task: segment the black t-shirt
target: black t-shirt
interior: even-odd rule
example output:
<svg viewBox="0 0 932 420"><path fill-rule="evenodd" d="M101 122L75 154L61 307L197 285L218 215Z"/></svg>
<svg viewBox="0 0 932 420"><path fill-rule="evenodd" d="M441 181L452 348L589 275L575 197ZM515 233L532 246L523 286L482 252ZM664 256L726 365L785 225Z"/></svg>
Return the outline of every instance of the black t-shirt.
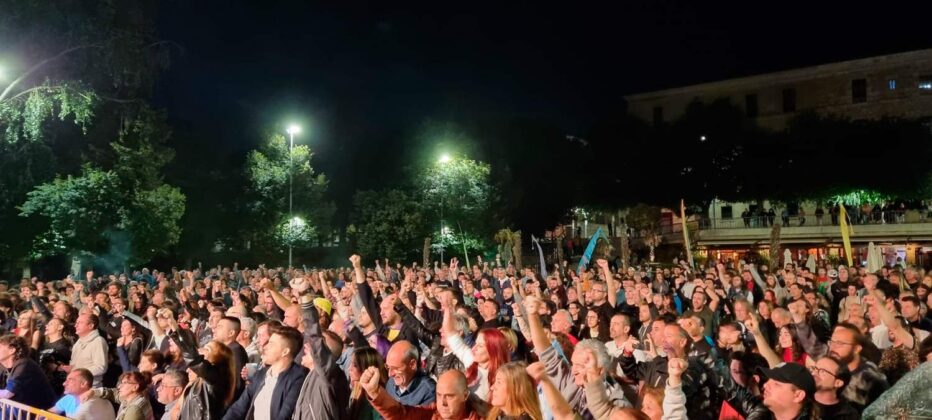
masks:
<svg viewBox="0 0 932 420"><path fill-rule="evenodd" d="M34 407L45 408L52 407L56 401L56 397L52 388L46 376L40 367L35 361L24 357L14 362L12 367L9 372L6 382L6 389L14 394L12 400Z"/></svg>
<svg viewBox="0 0 932 420"><path fill-rule="evenodd" d="M614 316L615 312L614 307L607 301L602 304L590 306L589 310L594 310L599 314L600 320L610 320Z"/></svg>
<svg viewBox="0 0 932 420"><path fill-rule="evenodd" d="M860 415L856 409L851 406L848 402L843 399L836 404L832 405L826 405L816 402L820 410L821 418L827 419L842 420L850 419L855 420L860 419Z"/></svg>

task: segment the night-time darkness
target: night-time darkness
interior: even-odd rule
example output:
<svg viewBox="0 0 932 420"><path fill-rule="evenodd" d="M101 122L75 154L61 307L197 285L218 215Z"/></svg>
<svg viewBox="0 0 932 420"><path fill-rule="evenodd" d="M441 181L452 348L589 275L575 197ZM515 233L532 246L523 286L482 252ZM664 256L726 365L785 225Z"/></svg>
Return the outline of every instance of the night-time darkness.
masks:
<svg viewBox="0 0 932 420"><path fill-rule="evenodd" d="M932 87L931 2L763 2L644 0L605 2L443 2L231 0L0 0L0 418L114 420L407 420L834 419L932 418Z"/></svg>

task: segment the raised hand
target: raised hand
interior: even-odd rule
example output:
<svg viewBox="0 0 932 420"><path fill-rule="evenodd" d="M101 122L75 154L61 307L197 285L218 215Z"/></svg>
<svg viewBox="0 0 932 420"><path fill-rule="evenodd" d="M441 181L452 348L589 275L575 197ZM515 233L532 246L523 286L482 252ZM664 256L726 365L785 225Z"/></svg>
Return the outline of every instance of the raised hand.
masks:
<svg viewBox="0 0 932 420"><path fill-rule="evenodd" d="M538 313L538 309L540 305L540 301L534 296L530 295L524 298L524 303L525 309L528 314L529 315Z"/></svg>
<svg viewBox="0 0 932 420"><path fill-rule="evenodd" d="M668 360L668 373L670 378L674 378L679 379L688 367L686 360L679 358L672 358Z"/></svg>
<svg viewBox="0 0 932 420"><path fill-rule="evenodd" d="M361 267L361 258L358 254L354 254L349 257L349 260L352 264L354 268L358 268Z"/></svg>
<svg viewBox="0 0 932 420"><path fill-rule="evenodd" d="M375 398L378 395L380 386L380 376L379 367L371 366L362 373L359 382L362 387L371 398Z"/></svg>
<svg viewBox="0 0 932 420"><path fill-rule="evenodd" d="M533 378L535 382L539 382L543 379L548 379L545 370L544 364L540 362L536 362L527 366L526 370L529 376Z"/></svg>

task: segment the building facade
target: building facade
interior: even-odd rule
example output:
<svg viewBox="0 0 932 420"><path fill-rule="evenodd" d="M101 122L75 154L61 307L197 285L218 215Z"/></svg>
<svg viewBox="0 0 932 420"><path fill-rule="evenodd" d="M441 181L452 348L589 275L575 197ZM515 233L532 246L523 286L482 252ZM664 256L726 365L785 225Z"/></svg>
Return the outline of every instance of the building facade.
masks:
<svg viewBox="0 0 932 420"><path fill-rule="evenodd" d="M813 111L820 114L844 116L855 120L880 118L886 116L910 118L932 118L932 49L928 49L847 61L791 70L630 95L625 97L629 113L657 125L674 120L683 114L687 106L695 100L706 102L727 98L742 109L762 127L778 130L785 128L788 121L800 112Z"/></svg>

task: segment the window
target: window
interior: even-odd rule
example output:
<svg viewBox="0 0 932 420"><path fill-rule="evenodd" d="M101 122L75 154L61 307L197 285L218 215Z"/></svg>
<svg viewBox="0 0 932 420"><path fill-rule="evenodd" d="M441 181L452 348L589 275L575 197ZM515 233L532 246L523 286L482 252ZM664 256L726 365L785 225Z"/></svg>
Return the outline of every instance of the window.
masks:
<svg viewBox="0 0 932 420"><path fill-rule="evenodd" d="M732 219L733 217L733 211L732 206L722 206L721 209L721 218L724 219Z"/></svg>
<svg viewBox="0 0 932 420"><path fill-rule="evenodd" d="M657 106L653 108L653 124L656 125L661 125L663 122L663 107L659 106Z"/></svg>
<svg viewBox="0 0 932 420"><path fill-rule="evenodd" d="M889 79L888 82L888 90L892 91L896 90L896 79Z"/></svg>
<svg viewBox="0 0 932 420"><path fill-rule="evenodd" d="M852 101L854 103L863 103L867 101L867 86L866 79L855 79L851 81Z"/></svg>
<svg viewBox="0 0 932 420"><path fill-rule="evenodd" d="M783 112L796 112L796 92L795 88L787 88L782 91L783 105Z"/></svg>
<svg viewBox="0 0 932 420"><path fill-rule="evenodd" d="M747 116L753 118L758 116L758 102L756 94L749 94L745 96L745 107Z"/></svg>
<svg viewBox="0 0 932 420"><path fill-rule="evenodd" d="M918 88L921 90L928 91L932 91L932 75L927 75L925 76L921 76L919 79Z"/></svg>

